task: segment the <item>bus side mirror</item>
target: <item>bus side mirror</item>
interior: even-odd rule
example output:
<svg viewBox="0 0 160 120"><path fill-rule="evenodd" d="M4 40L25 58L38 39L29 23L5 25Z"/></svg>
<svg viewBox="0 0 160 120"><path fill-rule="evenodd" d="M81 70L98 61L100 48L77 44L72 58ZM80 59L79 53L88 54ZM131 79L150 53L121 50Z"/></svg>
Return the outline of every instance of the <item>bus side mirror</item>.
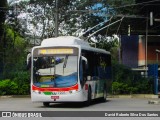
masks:
<svg viewBox="0 0 160 120"><path fill-rule="evenodd" d="M90 81L91 80L91 76L87 76L87 80Z"/></svg>
<svg viewBox="0 0 160 120"><path fill-rule="evenodd" d="M31 67L31 55L29 53L27 56L26 66L28 67L26 67L28 71Z"/></svg>

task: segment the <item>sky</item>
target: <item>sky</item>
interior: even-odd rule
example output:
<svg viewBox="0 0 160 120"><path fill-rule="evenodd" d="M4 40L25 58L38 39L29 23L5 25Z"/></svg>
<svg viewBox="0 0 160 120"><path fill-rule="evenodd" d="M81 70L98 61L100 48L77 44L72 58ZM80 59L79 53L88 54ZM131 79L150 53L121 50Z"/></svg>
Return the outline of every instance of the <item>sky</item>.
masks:
<svg viewBox="0 0 160 120"><path fill-rule="evenodd" d="M6 0L9 2L14 2L19 3L21 1L30 1L28 0Z"/></svg>

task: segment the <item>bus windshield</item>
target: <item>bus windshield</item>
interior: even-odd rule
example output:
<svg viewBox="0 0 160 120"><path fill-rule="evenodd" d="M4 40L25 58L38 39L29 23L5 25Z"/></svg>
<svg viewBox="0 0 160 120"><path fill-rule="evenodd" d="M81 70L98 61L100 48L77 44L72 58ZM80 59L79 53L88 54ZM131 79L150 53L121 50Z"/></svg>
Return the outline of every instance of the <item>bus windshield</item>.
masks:
<svg viewBox="0 0 160 120"><path fill-rule="evenodd" d="M67 87L75 85L77 82L78 75L77 70L78 59L78 55L76 54L61 54L55 53L57 54L48 53L50 54L43 53L43 56L42 54L36 55L33 58L33 84L38 87Z"/></svg>

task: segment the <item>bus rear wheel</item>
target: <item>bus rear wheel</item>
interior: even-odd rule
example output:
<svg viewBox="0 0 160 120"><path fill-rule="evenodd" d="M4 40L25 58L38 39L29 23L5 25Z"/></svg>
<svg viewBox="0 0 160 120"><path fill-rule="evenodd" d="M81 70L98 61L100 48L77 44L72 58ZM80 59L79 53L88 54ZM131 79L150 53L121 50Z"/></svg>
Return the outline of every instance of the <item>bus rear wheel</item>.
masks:
<svg viewBox="0 0 160 120"><path fill-rule="evenodd" d="M43 106L48 107L49 107L49 102L43 102Z"/></svg>
<svg viewBox="0 0 160 120"><path fill-rule="evenodd" d="M106 93L106 88L104 86L103 93L102 102L106 102L107 92Z"/></svg>

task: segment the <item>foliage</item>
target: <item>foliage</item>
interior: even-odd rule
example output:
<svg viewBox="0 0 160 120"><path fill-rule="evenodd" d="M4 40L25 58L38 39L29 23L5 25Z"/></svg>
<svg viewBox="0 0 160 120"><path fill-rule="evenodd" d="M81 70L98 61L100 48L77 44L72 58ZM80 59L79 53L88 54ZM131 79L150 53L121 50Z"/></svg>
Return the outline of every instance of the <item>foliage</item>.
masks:
<svg viewBox="0 0 160 120"><path fill-rule="evenodd" d="M1 80L0 83L0 95L12 95L17 93L17 88L18 88L16 83L15 82L10 80L11 79L7 79L5 80Z"/></svg>
<svg viewBox="0 0 160 120"><path fill-rule="evenodd" d="M7 1L8 0L1 0L0 3L1 10L0 13L1 13L0 16L0 48L0 95L5 95L24 94L29 94L29 80L28 75L26 70L25 72L25 62L27 53L25 52L27 45L27 43L22 36L22 34L20 34L21 29L18 22L17 15L14 13L18 13L18 11L16 7L11 7L14 9L12 10L8 10ZM13 13L12 16L15 19L11 19L11 20L9 23L7 20L12 17L10 15L9 17L9 13ZM19 75L18 75L15 73L19 73Z"/></svg>
<svg viewBox="0 0 160 120"><path fill-rule="evenodd" d="M123 65L119 65L121 64L114 63L113 66L113 80L114 80L112 84L112 90L113 94L129 94L140 93L138 94L143 93L145 94L149 93L153 93L153 79L151 78L146 78L140 75L140 74L133 71L129 68L128 68Z"/></svg>
<svg viewBox="0 0 160 120"><path fill-rule="evenodd" d="M111 8L113 8L116 12L116 14L135 14L137 11L138 10L134 7L135 6L131 4L135 4L135 0L107 0L107 1Z"/></svg>
<svg viewBox="0 0 160 120"><path fill-rule="evenodd" d="M3 76L0 81L2 86L0 87L1 89L0 95L20 95L29 94L30 88L29 73L26 71L25 62L27 54L26 51L27 42L16 32L10 27L7 25L5 25L5 44L3 47L4 52L3 61L5 61L3 64Z"/></svg>
<svg viewBox="0 0 160 120"><path fill-rule="evenodd" d="M0 0L0 76L1 76L3 68L3 48L4 42L5 44L3 33L4 35L4 26L3 28L5 20L7 11L6 7L7 9L7 0Z"/></svg>
<svg viewBox="0 0 160 120"><path fill-rule="evenodd" d="M11 79L0 80L0 95L26 95L30 94L30 86L29 73L27 72L13 72L11 75L11 72L9 78Z"/></svg>
<svg viewBox="0 0 160 120"><path fill-rule="evenodd" d="M4 48L5 54L4 58L3 58L5 62L4 63L4 67L3 74L5 79L6 77L11 76L8 74L14 71L15 72L20 70L24 70L25 66L23 65L25 65L24 61L26 60L26 52L25 52L27 44L24 39L20 36L14 31L10 28L11 27L6 26L6 31L5 44Z"/></svg>
<svg viewBox="0 0 160 120"><path fill-rule="evenodd" d="M55 13L57 12L59 17L58 18L58 26L59 36L67 35L76 36L80 36L84 33L86 33L82 36L86 37L97 30L98 30L103 27L106 26L106 21L110 19L111 16L116 16L116 14L121 15L126 14L124 15L133 14L135 10L131 9L133 7L120 7L123 6L130 5L135 3L135 0L106 0L108 1L102 0L57 0L57 3L58 9L56 9L56 0L30 0L29 2L25 1L22 1L17 4L12 5L12 6L14 10L10 12L14 17L14 22L8 22L14 24L13 28L21 34L26 36L24 37L28 37L32 38L27 40L33 43L33 40L35 37L38 38L37 43L39 43L45 38L54 37L55 35ZM96 33L94 36L98 40L101 36L105 37L105 35L110 35L112 34L108 34L109 30L105 29ZM89 29L96 25L98 24L100 25L98 26L97 26L92 30ZM117 24L116 23L114 27L118 29ZM101 24L98 23L101 23L103 22L105 23ZM24 13L23 15L21 14Z"/></svg>
<svg viewBox="0 0 160 120"><path fill-rule="evenodd" d="M0 35L1 37L3 32L1 31L3 28L2 27L3 22L4 23L6 16L7 10L5 9L7 6L7 0L1 0L0 2Z"/></svg>
<svg viewBox="0 0 160 120"><path fill-rule="evenodd" d="M86 32L85 31L99 23L108 19L108 17L106 17L106 13L110 13L109 12L108 10L107 12L108 6L106 1L102 1L82 0L76 0L78 1L72 0L57 0L58 2L58 12L59 18L58 22L59 30L59 35L67 35L80 36L82 32ZM20 29L25 31L22 32L18 31L21 33L27 33L27 35L38 36L41 40L48 37L54 37L55 25L55 13L57 12L55 0L30 0L30 2L19 2L19 4L15 4L17 5L12 7L14 8L12 15L13 13L15 17L15 23L20 20L21 22L19 23L21 27L17 27ZM18 7L18 10L26 14L23 18L17 17L21 14L18 12L16 14L16 6ZM104 35L107 33L104 29L103 31L101 31L94 36L96 36L99 34ZM85 34L87 35L95 31L93 30ZM98 29L103 26L101 24L100 26L95 29Z"/></svg>
<svg viewBox="0 0 160 120"><path fill-rule="evenodd" d="M138 89L137 87L133 87L129 86L128 85L127 83L115 82L112 83L112 88L113 94L130 94L135 93L139 90Z"/></svg>
<svg viewBox="0 0 160 120"><path fill-rule="evenodd" d="M48 37L54 37L55 25L55 14L57 11L59 18L58 22L59 30L59 35L67 35L80 36L82 33L86 32L86 34L84 35L85 37L99 29L105 26L105 24L101 24L94 29L87 32L86 31L90 29L92 27L102 22L106 21L111 17L109 16L114 16L117 14L134 14L135 10L131 9L133 7L127 7L127 5L135 4L135 0L106 0L108 1L102 0L57 0L57 3L58 9L56 9L56 0L30 0L29 2L25 1L22 1L17 4L12 4L13 9L14 10L9 12L14 16L14 26L17 32L17 27L19 32L19 33L39 37L41 40ZM95 36L95 37L99 38L98 34L99 35L105 36L107 31L106 29L99 31ZM22 18L22 13L24 13Z"/></svg>
<svg viewBox="0 0 160 120"><path fill-rule="evenodd" d="M135 87L136 86L138 90L137 89L138 94L139 92L142 93L153 93L153 78L149 78L145 79L147 78L142 78L137 82L135 83Z"/></svg>
<svg viewBox="0 0 160 120"><path fill-rule="evenodd" d="M17 94L22 95L29 94L30 92L30 79L29 81L30 77L30 74L28 72L24 71L25 72L21 71L22 72L14 72L12 76L10 77L14 79L12 80L17 83L18 89L17 90Z"/></svg>
<svg viewBox="0 0 160 120"><path fill-rule="evenodd" d="M118 37L115 35L111 37L101 36L100 39L97 39L98 42L94 43L96 44L97 49L98 48L105 49L106 51L110 51L111 53L112 61L118 61L119 57L118 55L119 53L119 47L120 49ZM94 47L95 45L91 45Z"/></svg>

